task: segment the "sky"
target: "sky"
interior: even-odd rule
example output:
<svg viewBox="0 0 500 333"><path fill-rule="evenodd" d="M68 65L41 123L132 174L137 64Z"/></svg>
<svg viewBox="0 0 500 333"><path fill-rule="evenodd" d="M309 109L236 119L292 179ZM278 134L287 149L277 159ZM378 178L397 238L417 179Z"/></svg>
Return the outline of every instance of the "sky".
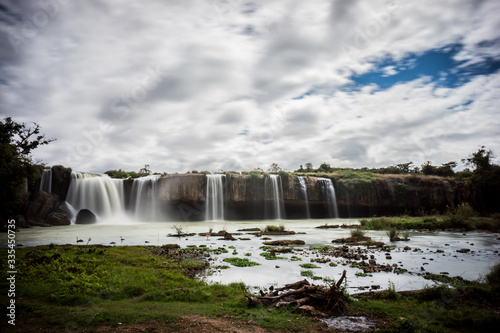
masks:
<svg viewBox="0 0 500 333"><path fill-rule="evenodd" d="M62 164L78 171L101 172L112 169L137 171L147 163L153 172L170 172L268 169L273 162L289 172L310 161L315 168L324 162L336 167L382 167L411 161L418 166L430 160L435 166L451 161L459 162L483 146L500 155L500 0L420 0L356 1L216 0L150 1L0 0L0 117L11 117L17 122L38 123L46 136L58 140L36 149L32 157L49 165Z"/></svg>

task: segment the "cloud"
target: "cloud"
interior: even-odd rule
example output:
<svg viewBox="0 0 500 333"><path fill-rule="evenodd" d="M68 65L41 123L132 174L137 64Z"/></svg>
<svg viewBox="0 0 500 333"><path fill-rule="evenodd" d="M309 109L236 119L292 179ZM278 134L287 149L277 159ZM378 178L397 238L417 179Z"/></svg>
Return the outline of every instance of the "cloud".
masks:
<svg viewBox="0 0 500 333"><path fill-rule="evenodd" d="M48 0L44 2L0 0L0 114L21 121L34 121L40 124L43 132L59 140L36 150L35 157L49 164L64 164L83 171L101 172L111 169L137 170L148 163L154 171L182 172L193 169L202 170L267 168L273 161L289 171L307 162L356 167L389 165L411 160L417 164L430 160L439 164L464 157L482 145L499 152L498 92L500 81L496 60L500 59L498 9L498 1L366 1L188 1L176 2L150 1L146 4L127 1L74 1ZM454 66L451 70L463 79L454 88L439 84L437 78L451 75L442 68L442 74L412 78L381 88L375 81L354 87L355 76L373 72L395 77L417 64L411 60L430 51L457 47L461 49L453 55ZM484 68L481 72L472 70L475 65Z"/></svg>

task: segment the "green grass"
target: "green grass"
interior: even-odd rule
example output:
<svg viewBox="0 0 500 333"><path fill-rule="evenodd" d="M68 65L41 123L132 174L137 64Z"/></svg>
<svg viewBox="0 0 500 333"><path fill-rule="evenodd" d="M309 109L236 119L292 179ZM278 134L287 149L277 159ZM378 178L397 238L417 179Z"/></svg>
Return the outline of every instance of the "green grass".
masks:
<svg viewBox="0 0 500 333"><path fill-rule="evenodd" d="M274 256L269 252L264 252L260 253L260 256L262 256L267 260L279 260L286 259L285 257L279 256L274 255Z"/></svg>
<svg viewBox="0 0 500 333"><path fill-rule="evenodd" d="M240 267L248 267L260 265L259 263L255 262L252 261L247 258L241 258L234 257L230 258L226 258L222 260L225 262L227 262L235 266Z"/></svg>
<svg viewBox="0 0 500 333"><path fill-rule="evenodd" d="M500 231L500 220L497 216L487 217L478 217L468 205L462 205L456 208L449 209L445 215L414 217L407 216L393 217L383 217L367 219L361 219L360 224L364 229L377 230L389 230L393 229L398 230L424 229L433 230L456 229L463 230L483 230L496 232Z"/></svg>
<svg viewBox="0 0 500 333"><path fill-rule="evenodd" d="M313 271L309 270L301 270L300 275L306 277L310 277L311 279L314 275Z"/></svg>
<svg viewBox="0 0 500 333"><path fill-rule="evenodd" d="M321 267L316 265L312 263L304 263L299 265L300 267L308 269L321 268Z"/></svg>
<svg viewBox="0 0 500 333"><path fill-rule="evenodd" d="M263 228L262 232L282 232L286 230L284 224L279 224L281 225L266 225L265 228Z"/></svg>
<svg viewBox="0 0 500 333"><path fill-rule="evenodd" d="M280 329L290 330L301 325L315 325L311 321L295 314L278 311L268 312L266 308L260 307L249 309L245 302L246 286L241 283L208 285L187 276L204 266L204 262L194 259L172 259L153 253L159 249L154 247L51 246L16 249L17 270L23 273L16 276L16 326L27 332L35 330L63 331L67 330L94 331L101 325L116 327L119 322L124 325L144 322L157 319L167 323L174 323L182 316L188 314L196 314L208 316L224 316L229 314L246 322L250 320L258 325L271 330ZM5 265L3 260L0 287L0 299L4 305L8 303L7 292L8 288ZM0 255L6 257L7 249L0 249Z"/></svg>

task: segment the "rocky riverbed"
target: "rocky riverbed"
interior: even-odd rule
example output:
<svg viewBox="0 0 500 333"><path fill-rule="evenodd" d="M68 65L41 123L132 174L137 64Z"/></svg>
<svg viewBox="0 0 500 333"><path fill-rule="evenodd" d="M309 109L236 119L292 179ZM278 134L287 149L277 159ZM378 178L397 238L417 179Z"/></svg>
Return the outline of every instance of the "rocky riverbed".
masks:
<svg viewBox="0 0 500 333"><path fill-rule="evenodd" d="M306 278L321 284L339 279L344 269L348 272L345 285L350 293L387 288L393 284L396 290L416 290L435 283L427 278L436 275L476 280L484 276L494 264L500 262L500 242L497 234L476 232L411 232L408 241L391 242L384 231L367 231L366 235L374 241L371 245L350 245L331 241L350 237L351 226L358 224L358 220L335 220L251 221L238 222L158 223L76 225L61 227L21 229L16 235L17 244L24 246L33 246L45 244L77 244L77 240L84 240L78 244L97 244L122 246L139 245L161 246L167 244L176 244L183 248L199 251L201 256L210 263L210 267L200 278L210 283L242 282L256 289L267 288L271 285L280 286ZM288 232L284 234L267 234L257 232L255 228L264 229L266 225L283 225ZM256 263L254 266L238 267L229 262L227 258L237 258ZM338 228L317 229L328 222L342 225ZM7 243L2 238L2 245Z"/></svg>

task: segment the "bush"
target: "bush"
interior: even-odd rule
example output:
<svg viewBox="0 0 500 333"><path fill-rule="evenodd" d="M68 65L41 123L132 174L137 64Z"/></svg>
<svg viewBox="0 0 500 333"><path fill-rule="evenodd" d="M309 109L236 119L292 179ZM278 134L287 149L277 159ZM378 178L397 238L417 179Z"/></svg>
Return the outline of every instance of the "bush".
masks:
<svg viewBox="0 0 500 333"><path fill-rule="evenodd" d="M486 280L488 284L499 286L500 284L500 264L497 264L492 268L490 273L486 275Z"/></svg>
<svg viewBox="0 0 500 333"><path fill-rule="evenodd" d="M386 232L386 233L390 239L390 241L394 241L395 239L399 238L399 231L397 229L393 228L392 228Z"/></svg>
<svg viewBox="0 0 500 333"><path fill-rule="evenodd" d="M284 224L280 224L279 226L273 225L267 225L263 230L263 232L280 232L285 231L285 227Z"/></svg>
<svg viewBox="0 0 500 333"><path fill-rule="evenodd" d="M351 237L364 237L365 235L365 231L359 228L355 228L357 229L353 229L350 231Z"/></svg>

